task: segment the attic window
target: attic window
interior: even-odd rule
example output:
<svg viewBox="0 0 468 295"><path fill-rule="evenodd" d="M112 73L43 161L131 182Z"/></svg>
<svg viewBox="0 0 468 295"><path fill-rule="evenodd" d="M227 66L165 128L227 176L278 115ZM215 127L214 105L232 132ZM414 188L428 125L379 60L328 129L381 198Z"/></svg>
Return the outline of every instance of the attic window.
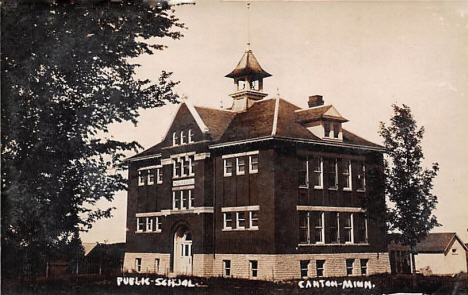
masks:
<svg viewBox="0 0 468 295"><path fill-rule="evenodd" d="M179 138L177 132L173 132L173 145L175 146L179 144L179 142L178 144Z"/></svg>
<svg viewBox="0 0 468 295"><path fill-rule="evenodd" d="M189 143L193 143L194 141L193 137L194 135L194 134L192 130L193 129L189 129L188 134L188 141Z"/></svg>
<svg viewBox="0 0 468 295"><path fill-rule="evenodd" d="M186 144L187 142L187 136L185 132L183 131L182 130L180 136L181 140L180 144Z"/></svg>
<svg viewBox="0 0 468 295"><path fill-rule="evenodd" d="M338 123L334 123L336 124L333 124L333 128L334 138L339 138L340 127Z"/></svg>
<svg viewBox="0 0 468 295"><path fill-rule="evenodd" d="M330 123L328 122L324 122L324 137L330 137Z"/></svg>
<svg viewBox="0 0 468 295"><path fill-rule="evenodd" d="M452 255L458 255L457 250L458 249L454 248L450 250L452 250Z"/></svg>

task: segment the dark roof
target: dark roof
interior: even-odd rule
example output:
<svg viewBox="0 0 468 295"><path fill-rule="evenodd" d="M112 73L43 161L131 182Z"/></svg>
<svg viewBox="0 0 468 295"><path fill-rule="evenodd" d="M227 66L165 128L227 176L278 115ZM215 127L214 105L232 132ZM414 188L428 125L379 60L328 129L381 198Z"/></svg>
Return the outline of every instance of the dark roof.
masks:
<svg viewBox="0 0 468 295"><path fill-rule="evenodd" d="M416 245L416 251L419 252L431 252L429 253L439 252L441 253L445 251L445 250L449 245L452 240L456 235L455 233L429 233L425 239L420 242Z"/></svg>
<svg viewBox="0 0 468 295"><path fill-rule="evenodd" d="M235 78L243 76L251 76L255 79L264 78L272 75L268 73L262 68L253 54L251 50L247 50L244 54L235 69L224 77Z"/></svg>
<svg viewBox="0 0 468 295"><path fill-rule="evenodd" d="M144 151L133 156L128 158L128 160L139 158L147 156L154 155L160 153L162 147L164 142L161 142L145 150Z"/></svg>
<svg viewBox="0 0 468 295"><path fill-rule="evenodd" d="M208 128L213 141L218 141L221 137L226 129L228 127L232 120L236 115L236 113L231 111L222 110L203 107L196 107L195 108L202 120Z"/></svg>
<svg viewBox="0 0 468 295"><path fill-rule="evenodd" d="M345 129L342 129L343 133L343 142L346 143L356 145L361 145L370 147L379 148L383 149L384 147L380 145L373 143L363 138L358 136L351 132Z"/></svg>
<svg viewBox="0 0 468 295"><path fill-rule="evenodd" d="M348 121L348 120L341 116L332 116L326 115L326 113L331 107L332 109L332 105L329 105L325 106L316 107L297 112L296 112L295 116L296 122L304 123L307 122L315 121L323 119L337 120L338 121L344 122Z"/></svg>

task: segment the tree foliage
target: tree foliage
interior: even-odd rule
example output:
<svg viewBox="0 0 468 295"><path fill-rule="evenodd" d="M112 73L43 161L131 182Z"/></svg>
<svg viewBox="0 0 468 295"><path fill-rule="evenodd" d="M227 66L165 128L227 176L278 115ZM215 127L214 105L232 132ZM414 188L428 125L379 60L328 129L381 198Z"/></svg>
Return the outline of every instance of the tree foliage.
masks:
<svg viewBox="0 0 468 295"><path fill-rule="evenodd" d="M394 207L389 209L388 219L390 230L401 232L403 242L411 247L413 254L415 244L425 238L431 229L439 225L433 211L437 204L437 196L433 195L431 191L433 187L432 181L436 176L439 169L438 163L433 163L431 169L423 169L422 164L424 157L421 145L424 133L424 127L418 128L410 109L407 105L400 106L392 105L394 113L388 127L382 122L379 134L384 138L384 144L387 150L388 160L386 164L386 192Z"/></svg>
<svg viewBox="0 0 468 295"><path fill-rule="evenodd" d="M123 164L124 152L137 149L138 143L121 141L103 136L108 130L109 124L126 121L137 122L139 110L161 106L168 102L176 102L177 96L172 90L176 83L170 80L171 73L163 71L155 82L135 78L136 65L129 60L143 54L152 54L164 48L157 40L164 38L179 39L183 26L174 15L174 11L168 6L125 1L97 1L89 2L77 1L64 3L23 4L8 2L1 5L2 97L1 121L2 125L2 253L15 254L19 267L33 274L40 257L47 256L47 249L83 229L89 228L96 219L110 216L111 208L92 209L99 199L112 200L115 192L126 189L126 181L119 172Z"/></svg>

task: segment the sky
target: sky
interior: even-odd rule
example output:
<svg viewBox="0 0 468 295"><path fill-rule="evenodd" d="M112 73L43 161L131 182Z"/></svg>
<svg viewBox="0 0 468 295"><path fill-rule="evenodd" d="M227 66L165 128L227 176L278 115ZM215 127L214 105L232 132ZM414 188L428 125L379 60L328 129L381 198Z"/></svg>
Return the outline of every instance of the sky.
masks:
<svg viewBox="0 0 468 295"><path fill-rule="evenodd" d="M381 144L382 140L377 133L381 121L388 123L392 113L391 104L409 105L419 126L424 126L426 130L422 144L425 157L424 165L429 168L432 162L439 162L440 170L434 181L433 193L438 196L439 203L434 213L442 225L432 232L456 232L468 244L468 197L464 183L468 178L468 133L465 129L468 124L468 2L432 1L392 2L380 1L252 1L250 7L250 47L263 68L273 76L264 80L265 91L271 97L279 96L305 109L309 95L322 94L326 104L332 104L349 122L345 123L345 128L373 142ZM193 104L215 108L231 106L232 101L229 95L234 89L232 80L224 77L235 67L246 49L249 37L249 15L246 2L206 1L175 7L175 14L187 27L181 40L157 40L168 48L153 55L143 55L131 61L141 65L137 72L138 77L156 81L162 69L173 72L173 79L181 82L176 88L177 94L186 96ZM138 124L124 123L111 126L109 135L120 140L136 140L146 149L162 140L177 109L175 104L155 109L142 111ZM81 234L83 242L125 242L126 224L126 192L118 192L113 203L99 202L100 207L116 206L112 218L98 221L89 232Z"/></svg>

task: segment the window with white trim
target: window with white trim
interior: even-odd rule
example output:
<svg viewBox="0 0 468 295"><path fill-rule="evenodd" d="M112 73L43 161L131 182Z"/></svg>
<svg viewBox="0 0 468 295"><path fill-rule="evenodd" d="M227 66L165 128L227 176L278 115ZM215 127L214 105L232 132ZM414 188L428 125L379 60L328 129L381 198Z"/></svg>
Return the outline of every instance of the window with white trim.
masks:
<svg viewBox="0 0 468 295"><path fill-rule="evenodd" d="M232 213L230 212L226 212L224 213L223 214L223 218L224 220L223 225L223 229L232 229Z"/></svg>
<svg viewBox="0 0 468 295"><path fill-rule="evenodd" d="M309 275L309 268L310 260L301 260L300 263L300 268L301 276L302 278L310 276Z"/></svg>
<svg viewBox="0 0 468 295"><path fill-rule="evenodd" d="M338 161L335 157L335 159L329 159L328 161L329 165L329 169L328 174L329 175L328 180L328 185L330 189L337 189L338 187Z"/></svg>
<svg viewBox="0 0 468 295"><path fill-rule="evenodd" d="M188 176L189 174L189 165L188 158L182 157L178 159L181 165L181 176Z"/></svg>
<svg viewBox="0 0 468 295"><path fill-rule="evenodd" d="M357 190L360 191L365 191L366 189L366 168L364 162L360 161L357 166L358 166L357 177Z"/></svg>
<svg viewBox="0 0 468 295"><path fill-rule="evenodd" d="M354 243L353 221L353 214L351 213L346 213L348 214L343 213L344 217L345 215L344 222L344 235L345 243Z"/></svg>
<svg viewBox="0 0 468 295"><path fill-rule="evenodd" d="M340 123L335 123L334 125L333 123L333 128L334 138L337 138L335 139L339 138L340 128Z"/></svg>
<svg viewBox="0 0 468 295"><path fill-rule="evenodd" d="M195 163L194 156L192 155L188 157L189 167L188 175L190 176L194 176L195 168Z"/></svg>
<svg viewBox="0 0 468 295"><path fill-rule="evenodd" d="M145 185L145 176L143 172L144 171L139 170L141 171L138 171L138 185L141 186Z"/></svg>
<svg viewBox="0 0 468 295"><path fill-rule="evenodd" d="M153 231L153 221L151 217L147 217L146 220L146 231L149 232Z"/></svg>
<svg viewBox="0 0 468 295"><path fill-rule="evenodd" d="M368 241L367 223L367 219L365 215L366 214L358 214L357 219L357 228L358 232L357 237L358 240L356 241L359 243L367 243Z"/></svg>
<svg viewBox="0 0 468 295"><path fill-rule="evenodd" d="M258 173L258 168L259 160L258 155L250 155L249 158L249 173L251 174Z"/></svg>
<svg viewBox="0 0 468 295"><path fill-rule="evenodd" d="M301 211L299 211L299 242L302 244L310 244L310 239L309 220L309 212Z"/></svg>
<svg viewBox="0 0 468 295"><path fill-rule="evenodd" d="M157 179L157 184L162 184L163 182L163 172L162 168L158 168L156 169Z"/></svg>
<svg viewBox="0 0 468 295"><path fill-rule="evenodd" d="M325 260L316 260L316 276L318 277L322 277L324 276L325 268Z"/></svg>
<svg viewBox="0 0 468 295"><path fill-rule="evenodd" d="M155 171L151 169L150 168L147 172L147 181L148 179L147 184L149 185L153 185L155 180Z"/></svg>
<svg viewBox="0 0 468 295"><path fill-rule="evenodd" d="M339 213L335 212L330 212L329 214L329 218L330 238L330 242L333 243L339 243L340 241L339 222Z"/></svg>
<svg viewBox="0 0 468 295"><path fill-rule="evenodd" d="M178 191L173 191L173 210L179 210L180 208L180 201Z"/></svg>
<svg viewBox="0 0 468 295"><path fill-rule="evenodd" d="M162 217L158 217L160 216L156 217L155 218L155 231L160 232L162 229Z"/></svg>
<svg viewBox="0 0 468 295"><path fill-rule="evenodd" d="M331 129L330 126L330 122L324 122L324 137L330 137L330 133Z"/></svg>
<svg viewBox="0 0 468 295"><path fill-rule="evenodd" d="M181 209L187 209L188 207L187 198L187 194L184 190L180 190L181 205Z"/></svg>
<svg viewBox="0 0 468 295"><path fill-rule="evenodd" d="M323 159L321 158L318 158L314 159L314 188L319 188L319 189L323 187Z"/></svg>
<svg viewBox="0 0 468 295"><path fill-rule="evenodd" d="M309 183L309 175L308 164L309 162L307 158L301 158L303 159L299 159L300 163L300 165L298 173L298 177L299 187L303 188L307 188Z"/></svg>
<svg viewBox="0 0 468 295"><path fill-rule="evenodd" d="M189 202L188 207L189 209L194 208L194 194L193 190L188 190Z"/></svg>
<svg viewBox="0 0 468 295"><path fill-rule="evenodd" d="M194 141L194 134L192 129L189 129L188 132L188 141L189 143L193 143Z"/></svg>
<svg viewBox="0 0 468 295"><path fill-rule="evenodd" d="M350 160L347 160L343 161L343 181L344 179L343 185L343 189L346 190L350 190L352 189L352 185L351 162Z"/></svg>
<svg viewBox="0 0 468 295"><path fill-rule="evenodd" d="M140 272L142 269L142 258L135 258L135 267L137 272Z"/></svg>
<svg viewBox="0 0 468 295"><path fill-rule="evenodd" d="M249 228L252 229L258 229L258 211L249 211Z"/></svg>
<svg viewBox="0 0 468 295"><path fill-rule="evenodd" d="M236 175L244 175L245 173L245 159L243 158L239 157L237 158L236 159Z"/></svg>
<svg viewBox="0 0 468 295"><path fill-rule="evenodd" d="M236 212L236 229L245 229L245 212Z"/></svg>
<svg viewBox="0 0 468 295"><path fill-rule="evenodd" d="M367 259L360 259L361 275L367 275L368 263L369 260Z"/></svg>
<svg viewBox="0 0 468 295"><path fill-rule="evenodd" d="M179 141L178 132L173 132L173 146L175 146L179 145Z"/></svg>
<svg viewBox="0 0 468 295"><path fill-rule="evenodd" d="M347 276L349 276L353 275L353 271L355 259L346 259L346 270Z"/></svg>
<svg viewBox="0 0 468 295"><path fill-rule="evenodd" d="M187 136L183 130L180 132L181 145L182 144L186 144L187 142Z"/></svg>
<svg viewBox="0 0 468 295"><path fill-rule="evenodd" d="M314 212L315 218L315 243L324 243L325 239L324 217L324 213L322 212Z"/></svg>
<svg viewBox="0 0 468 295"><path fill-rule="evenodd" d="M143 232L144 230L145 225L144 223L144 219L142 218L137 218L137 232Z"/></svg>
<svg viewBox="0 0 468 295"><path fill-rule="evenodd" d="M251 260L249 261L250 263L251 277L258 277L258 261L256 260Z"/></svg>
<svg viewBox="0 0 468 295"><path fill-rule="evenodd" d="M223 260L223 266L224 272L224 276L229 277L231 276L231 261L229 260Z"/></svg>
<svg viewBox="0 0 468 295"><path fill-rule="evenodd" d="M173 177L180 177L181 175L181 168L178 162L178 159L174 159L172 160L173 166Z"/></svg>
<svg viewBox="0 0 468 295"><path fill-rule="evenodd" d="M232 176L233 168L233 159L231 158L226 158L228 159L224 159L224 176Z"/></svg>

